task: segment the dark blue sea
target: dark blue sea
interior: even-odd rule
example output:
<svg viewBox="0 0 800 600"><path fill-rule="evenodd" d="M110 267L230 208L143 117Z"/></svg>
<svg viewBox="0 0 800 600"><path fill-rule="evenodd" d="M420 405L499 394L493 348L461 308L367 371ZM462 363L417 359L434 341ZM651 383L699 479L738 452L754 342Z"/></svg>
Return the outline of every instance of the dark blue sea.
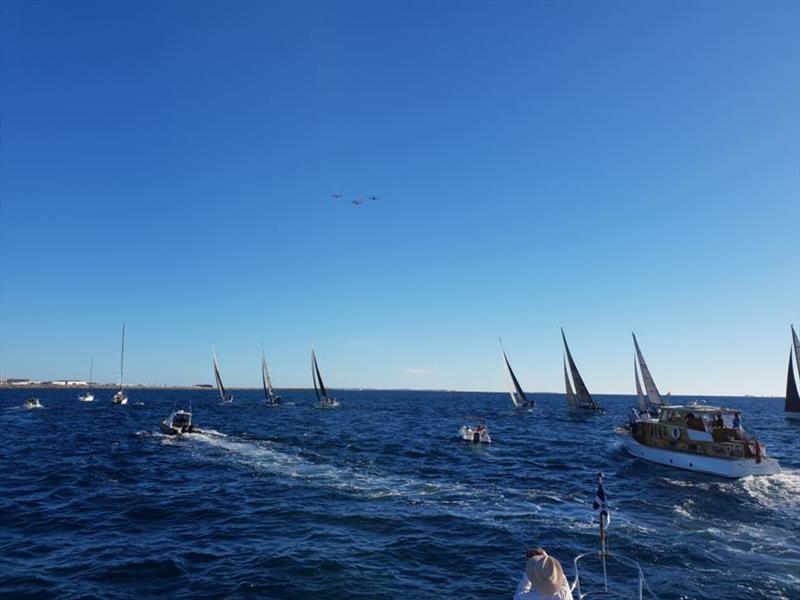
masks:
<svg viewBox="0 0 800 600"><path fill-rule="evenodd" d="M263 407L259 391L236 391L233 405L220 405L213 392L132 389L128 406L111 406L111 390L98 391L95 403L80 403L72 390L36 390L45 408L29 411L19 407L31 390L0 391L0 598L292 598L357 599L407 598L511 599L529 547L542 546L561 560L570 579L574 555L597 548L598 536L592 509L596 472L603 471L613 512L609 535L610 550L638 560L653 590L663 599L800 599L800 426L786 422L777 399L738 398L706 399L744 410L746 425L780 461L784 471L776 476L727 480L640 462L626 454L613 427L623 422L632 397L598 396L608 410L603 416L569 417L562 395L534 395L538 405L533 411L515 415L506 394L386 391L340 391L340 410L313 409L311 391L285 391L286 406ZM174 440L159 433L159 422L176 402L187 406L191 398L197 425L211 431ZM485 416L495 443L477 448L456 438L457 429L469 415ZM634 599L635 578L620 569L611 580Z"/></svg>

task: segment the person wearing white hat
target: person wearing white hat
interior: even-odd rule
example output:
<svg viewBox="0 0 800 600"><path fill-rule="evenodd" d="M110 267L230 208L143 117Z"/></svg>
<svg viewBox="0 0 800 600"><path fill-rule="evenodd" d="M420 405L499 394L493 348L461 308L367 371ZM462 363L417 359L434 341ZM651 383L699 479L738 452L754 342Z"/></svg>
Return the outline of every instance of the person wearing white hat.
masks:
<svg viewBox="0 0 800 600"><path fill-rule="evenodd" d="M571 590L559 561L550 556L541 547L527 552L528 561L523 575L516 589L514 600L573 600Z"/></svg>

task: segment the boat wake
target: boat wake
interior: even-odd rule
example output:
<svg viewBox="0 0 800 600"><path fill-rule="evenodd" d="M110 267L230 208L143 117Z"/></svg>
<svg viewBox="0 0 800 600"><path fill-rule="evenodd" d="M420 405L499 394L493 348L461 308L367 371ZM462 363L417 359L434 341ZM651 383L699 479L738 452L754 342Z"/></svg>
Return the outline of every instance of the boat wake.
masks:
<svg viewBox="0 0 800 600"><path fill-rule="evenodd" d="M405 497L414 500L441 493L454 494L464 493L460 486L446 485L432 482L360 472L347 467L340 467L322 463L315 463L300 456L275 449L273 443L265 441L256 442L232 440L217 432L208 431L201 434L190 434L192 440L206 444L229 455L233 454L242 464L292 480L304 480L322 484L342 491L366 495L371 499L394 497Z"/></svg>
<svg viewBox="0 0 800 600"><path fill-rule="evenodd" d="M800 508L800 471L792 469L784 469L779 473L768 476L750 476L743 479L743 490L754 500L765 507L785 510L789 508Z"/></svg>

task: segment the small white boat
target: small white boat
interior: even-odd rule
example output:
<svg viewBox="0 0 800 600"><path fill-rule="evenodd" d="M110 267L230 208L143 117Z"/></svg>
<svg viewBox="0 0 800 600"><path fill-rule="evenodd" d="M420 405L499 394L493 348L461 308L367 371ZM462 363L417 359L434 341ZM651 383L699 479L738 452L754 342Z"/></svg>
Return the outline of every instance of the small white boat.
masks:
<svg viewBox="0 0 800 600"><path fill-rule="evenodd" d="M476 425L463 425L459 430L459 437L464 440L474 444L485 443L491 443L492 440L487 427L483 424L478 424Z"/></svg>
<svg viewBox="0 0 800 600"><path fill-rule="evenodd" d="M79 401L84 402L91 402L95 400L95 396L89 391L87 391L78 397ZM90 373L89 378L87 382L88 385L91 385L93 374L93 357L90 362Z"/></svg>
<svg viewBox="0 0 800 600"><path fill-rule="evenodd" d="M509 392L515 408L520 409L530 409L534 407L535 403L533 399L528 400L520 384L511 367L506 354L502 346L502 340L500 339L501 350L505 369L508 377L509 385Z"/></svg>
<svg viewBox="0 0 800 600"><path fill-rule="evenodd" d="M125 325L123 322L122 333L122 338L120 358L120 371L118 385L119 383L119 389L112 398L112 403L118 405L126 405L128 401L128 397L123 388L124 353L125 343Z"/></svg>
<svg viewBox="0 0 800 600"><path fill-rule="evenodd" d="M219 395L221 404L228 404L233 402L233 395L226 392L222 381L217 359L213 345L212 346L212 360L215 379Z"/></svg>
<svg viewBox="0 0 800 600"><path fill-rule="evenodd" d="M792 350L790 347L785 402L785 414L787 419L800 421L800 396L798 393L797 383L794 374L794 368L792 358ZM800 370L800 341L792 325L791 329L793 345L795 353L795 360Z"/></svg>
<svg viewBox="0 0 800 600"><path fill-rule="evenodd" d="M312 360L312 377L315 391L318 401L317 408L335 408L340 406L339 402L335 397L329 396L323 382L314 351L312 346L311 356Z"/></svg>
<svg viewBox="0 0 800 600"><path fill-rule="evenodd" d="M594 413L599 413L603 411L602 407L593 399L578 370L572 356L562 328L562 338L566 353L564 360L564 372L567 402L569 411L576 411ZM574 392L567 371L567 361L569 364L570 370L574 384Z"/></svg>
<svg viewBox="0 0 800 600"><path fill-rule="evenodd" d="M43 408L43 406L37 397L31 397L26 399L24 403L24 408L28 409L32 409Z"/></svg>
<svg viewBox="0 0 800 600"><path fill-rule="evenodd" d="M648 414L632 419L630 431L624 432L624 446L631 455L651 462L697 472L732 478L754 475L769 475L781 472L778 461L767 456L766 450L762 444L743 429L741 423L741 411L704 405L689 404L662 407L657 419Z"/></svg>
<svg viewBox="0 0 800 600"><path fill-rule="evenodd" d="M265 399L265 404L272 406L281 404L282 398L274 392L269 374L265 357L262 349L262 383Z"/></svg>
<svg viewBox="0 0 800 600"><path fill-rule="evenodd" d="M192 415L191 411L177 410L173 410L167 417L160 422L160 428L163 433L167 435L176 436L188 433L204 433L192 424Z"/></svg>

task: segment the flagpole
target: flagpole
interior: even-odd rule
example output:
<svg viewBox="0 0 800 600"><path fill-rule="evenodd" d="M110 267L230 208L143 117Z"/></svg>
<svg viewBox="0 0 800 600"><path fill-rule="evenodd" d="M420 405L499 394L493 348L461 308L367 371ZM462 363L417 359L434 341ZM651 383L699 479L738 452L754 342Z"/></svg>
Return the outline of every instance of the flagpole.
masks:
<svg viewBox="0 0 800 600"><path fill-rule="evenodd" d="M605 591L608 592L606 558L607 553L606 542L606 533L605 529L606 521L606 508L602 506L599 517L600 535L601 557L603 566L604 584ZM597 476L599 489L602 489L603 475L600 471ZM605 495L603 492L604 499L605 501Z"/></svg>

